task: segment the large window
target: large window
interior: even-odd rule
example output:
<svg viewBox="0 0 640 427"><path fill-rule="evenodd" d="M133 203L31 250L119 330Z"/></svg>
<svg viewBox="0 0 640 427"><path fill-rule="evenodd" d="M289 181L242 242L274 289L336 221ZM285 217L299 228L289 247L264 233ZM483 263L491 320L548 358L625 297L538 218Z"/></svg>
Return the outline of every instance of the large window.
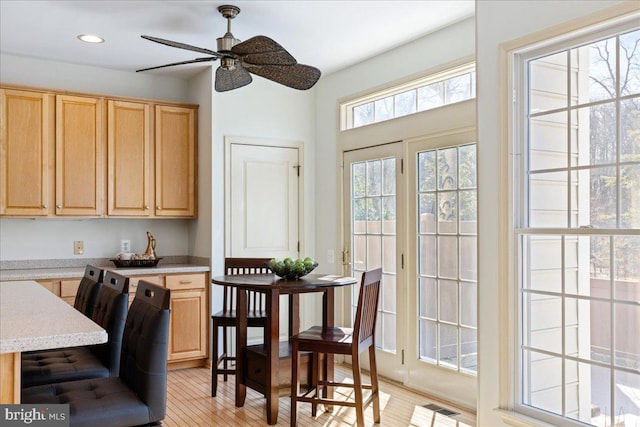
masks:
<svg viewBox="0 0 640 427"><path fill-rule="evenodd" d="M521 162L514 165L516 180L514 199L514 240L517 246L517 277L519 301L518 379L516 403L520 411L531 413L556 425L578 423L600 426L640 426L640 29L619 27L589 39L579 38L525 52L515 56L521 79L517 89L518 133L514 150Z"/></svg>

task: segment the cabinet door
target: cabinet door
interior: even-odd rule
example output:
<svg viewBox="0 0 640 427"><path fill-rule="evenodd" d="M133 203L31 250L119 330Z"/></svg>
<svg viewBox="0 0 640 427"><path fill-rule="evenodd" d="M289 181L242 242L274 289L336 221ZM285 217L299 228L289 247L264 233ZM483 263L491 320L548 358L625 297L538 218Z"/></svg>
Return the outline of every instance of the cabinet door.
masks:
<svg viewBox="0 0 640 427"><path fill-rule="evenodd" d="M197 110L190 108L157 105L155 109L155 187L156 216L181 217L196 217L196 164L195 115Z"/></svg>
<svg viewBox="0 0 640 427"><path fill-rule="evenodd" d="M206 336L207 332L206 291L172 291L171 298L170 332L169 345L169 351L168 360L173 361L187 359L206 357L207 351Z"/></svg>
<svg viewBox="0 0 640 427"><path fill-rule="evenodd" d="M52 145L53 139L53 95L35 92L1 89L0 94L0 130L0 162L1 172L0 181L4 184L0 185L0 215L46 216L50 211L50 186L53 177L50 173L53 159Z"/></svg>
<svg viewBox="0 0 640 427"><path fill-rule="evenodd" d="M108 189L107 193L108 205L107 215L138 216L147 216L151 215L150 204L150 154L149 109L148 104L108 100Z"/></svg>
<svg viewBox="0 0 640 427"><path fill-rule="evenodd" d="M103 214L104 197L103 122L103 101L99 99L64 95L57 95L56 100L56 215L99 216Z"/></svg>

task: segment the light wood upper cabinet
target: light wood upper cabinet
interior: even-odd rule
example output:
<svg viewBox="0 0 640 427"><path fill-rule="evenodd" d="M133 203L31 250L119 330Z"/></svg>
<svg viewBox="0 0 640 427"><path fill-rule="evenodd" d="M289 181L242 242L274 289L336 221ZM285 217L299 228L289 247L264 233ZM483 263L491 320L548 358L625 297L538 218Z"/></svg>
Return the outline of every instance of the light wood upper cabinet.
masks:
<svg viewBox="0 0 640 427"><path fill-rule="evenodd" d="M104 198L104 180L103 103L102 99L64 95L56 95L56 215L85 216L99 216L103 214Z"/></svg>
<svg viewBox="0 0 640 427"><path fill-rule="evenodd" d="M99 95L85 96L4 86L0 90L0 216L31 217L66 217L193 218L197 217L197 105L169 105L146 100L105 98Z"/></svg>
<svg viewBox="0 0 640 427"><path fill-rule="evenodd" d="M51 212L53 176L52 172L54 153L52 149L54 125L54 95L43 93L17 90L1 89L0 94L0 165L1 169L0 204L0 215L46 216Z"/></svg>
<svg viewBox="0 0 640 427"><path fill-rule="evenodd" d="M195 109L191 108L157 105L155 109L155 188L156 216L185 217L196 217L196 170Z"/></svg>
<svg viewBox="0 0 640 427"><path fill-rule="evenodd" d="M151 207L151 169L150 108L148 104L140 103L108 100L108 176L107 183L108 215L137 216L150 216L153 211Z"/></svg>

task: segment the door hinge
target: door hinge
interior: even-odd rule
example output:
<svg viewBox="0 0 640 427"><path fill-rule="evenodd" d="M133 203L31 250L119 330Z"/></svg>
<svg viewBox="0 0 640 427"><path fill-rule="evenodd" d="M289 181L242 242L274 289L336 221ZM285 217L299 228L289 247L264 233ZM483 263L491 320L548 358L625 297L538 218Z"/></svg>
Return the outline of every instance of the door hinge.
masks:
<svg viewBox="0 0 640 427"><path fill-rule="evenodd" d="M294 165L293 168L296 169L297 173L298 178L300 175L300 171L301 165Z"/></svg>
<svg viewBox="0 0 640 427"><path fill-rule="evenodd" d="M401 171L400 171L402 175L404 172L404 160L402 157L400 160L400 164L401 168L400 166Z"/></svg>
<svg viewBox="0 0 640 427"><path fill-rule="evenodd" d="M404 254L401 254L401 269L404 269Z"/></svg>
<svg viewBox="0 0 640 427"><path fill-rule="evenodd" d="M514 103L514 105L517 101L517 93L515 89L513 89L512 94L512 103Z"/></svg>
<svg viewBox="0 0 640 427"><path fill-rule="evenodd" d="M401 351L401 364L404 365L405 363L405 352L403 348Z"/></svg>
<svg viewBox="0 0 640 427"><path fill-rule="evenodd" d="M298 240L297 245L297 251L299 255L300 253L300 243Z"/></svg>

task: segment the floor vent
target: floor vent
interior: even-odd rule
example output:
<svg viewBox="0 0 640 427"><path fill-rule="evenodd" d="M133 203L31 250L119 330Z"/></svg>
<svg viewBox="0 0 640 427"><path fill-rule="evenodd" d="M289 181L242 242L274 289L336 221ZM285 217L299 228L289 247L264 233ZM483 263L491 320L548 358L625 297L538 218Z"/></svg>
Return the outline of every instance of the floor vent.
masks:
<svg viewBox="0 0 640 427"><path fill-rule="evenodd" d="M448 409L443 407L436 404L428 404L423 406L425 407L425 408L446 416L452 416L459 415L459 413Z"/></svg>

